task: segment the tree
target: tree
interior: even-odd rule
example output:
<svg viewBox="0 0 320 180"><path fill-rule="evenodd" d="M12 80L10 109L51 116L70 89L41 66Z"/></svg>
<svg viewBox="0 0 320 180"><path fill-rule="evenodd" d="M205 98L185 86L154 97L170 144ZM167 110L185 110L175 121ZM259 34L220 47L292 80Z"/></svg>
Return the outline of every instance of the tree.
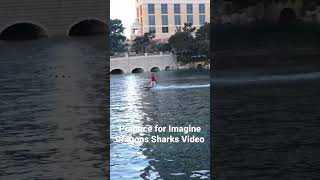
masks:
<svg viewBox="0 0 320 180"><path fill-rule="evenodd" d="M132 46L132 50L136 52L137 53L145 53L150 51L151 47L151 43L154 38L155 38L155 34L153 33L146 33L142 36L140 36L135 39Z"/></svg>
<svg viewBox="0 0 320 180"><path fill-rule="evenodd" d="M182 31L190 35L192 35L192 34L196 29L196 27L192 27L192 23L185 23L183 29L182 27Z"/></svg>
<svg viewBox="0 0 320 180"><path fill-rule="evenodd" d="M184 63L190 63L198 61L208 60L209 59L210 49L210 23L206 23L202 26L195 32L196 28L194 26L193 28L191 24L185 24L183 28L178 29L176 33L172 36L170 37L168 41L173 50L176 54L177 58L178 61Z"/></svg>
<svg viewBox="0 0 320 180"><path fill-rule="evenodd" d="M172 49L171 45L168 43L160 43L155 45L155 49L158 51L165 52L171 51Z"/></svg>
<svg viewBox="0 0 320 180"><path fill-rule="evenodd" d="M186 52L190 51L190 48L193 42L193 37L184 32L178 32L171 36L168 41L170 45L176 53L179 53Z"/></svg>
<svg viewBox="0 0 320 180"><path fill-rule="evenodd" d="M186 52L190 51L190 48L192 44L194 39L193 37L193 33L195 30L195 29L191 24L185 23L183 28L177 29L177 32L169 38L168 42L173 49L175 51L179 53L180 52Z"/></svg>
<svg viewBox="0 0 320 180"><path fill-rule="evenodd" d="M206 23L200 27L196 32L195 44L196 44L198 54L203 57L207 59L209 57L210 53L210 24L208 23Z"/></svg>
<svg viewBox="0 0 320 180"><path fill-rule="evenodd" d="M124 30L125 29L122 24L121 20L117 19L114 19L110 21L111 29L110 37L111 51L114 52L120 52L118 53L125 52L126 50L126 46L125 42L126 38L127 37L123 36Z"/></svg>

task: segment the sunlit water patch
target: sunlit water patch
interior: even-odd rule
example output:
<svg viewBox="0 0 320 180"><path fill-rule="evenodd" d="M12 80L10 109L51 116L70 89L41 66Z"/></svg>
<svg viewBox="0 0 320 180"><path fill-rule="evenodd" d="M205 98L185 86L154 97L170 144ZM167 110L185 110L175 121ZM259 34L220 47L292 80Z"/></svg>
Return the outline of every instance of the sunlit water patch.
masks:
<svg viewBox="0 0 320 180"><path fill-rule="evenodd" d="M116 75L111 76L111 94L110 98L111 134L112 141L111 146L111 179L202 179L206 177L210 177L209 148L209 123L210 118L209 109L210 105L209 98L209 75L205 72L181 71L175 72L157 72L158 84L153 90L145 89L144 86L148 85L151 73L136 74ZM202 131L196 135L205 137L205 143L198 144L186 143L152 143L148 142L124 143L119 143L115 142L115 136L120 135L119 126L155 126L153 125L164 126L187 126L189 125L202 127ZM154 133L129 133L125 135L136 137L148 137ZM196 173L198 172L207 172L205 173Z"/></svg>

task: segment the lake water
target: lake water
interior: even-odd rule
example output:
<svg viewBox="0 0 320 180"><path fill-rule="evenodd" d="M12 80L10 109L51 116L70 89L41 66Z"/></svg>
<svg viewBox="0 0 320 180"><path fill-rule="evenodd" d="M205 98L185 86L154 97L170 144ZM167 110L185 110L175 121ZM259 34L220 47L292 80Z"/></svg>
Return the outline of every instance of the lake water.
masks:
<svg viewBox="0 0 320 180"><path fill-rule="evenodd" d="M92 37L88 38L57 39L13 42L0 41L0 153L0 179L14 180L19 179L104 179L106 175L106 155L107 149L106 142L107 116L106 99L107 99L105 74L106 70L105 43L103 37Z"/></svg>
<svg viewBox="0 0 320 180"><path fill-rule="evenodd" d="M111 143L110 167L111 179L191 179L208 179L210 176L210 138L209 134L210 114L210 100L209 73L198 71L163 71L157 73L158 85L156 88L150 90L143 88L149 81L151 73L116 75L112 75L110 82L110 91ZM176 136L184 135L182 133L158 133L154 132L136 133L124 133L119 131L120 126L128 127L137 126L154 126L156 125L162 127L170 125L184 127L189 125L194 126L198 126L202 128L201 133L193 133L193 135L205 138L205 143L199 143L160 143L147 142L129 143L124 143L116 142L115 137L124 134L130 137L149 137L158 135L164 137L171 135Z"/></svg>
<svg viewBox="0 0 320 180"><path fill-rule="evenodd" d="M213 94L212 101L213 132L211 136L214 137L213 152L215 157L212 161L216 174L216 179L257 179L261 180L280 179L319 179L320 155L320 138L319 133L320 125L319 121L320 93L320 77L319 66L311 64L305 63L308 68L303 68L303 66L293 66L287 62L287 67L281 69L260 67L255 69L251 69L228 71L220 71L214 74L214 88L211 90Z"/></svg>

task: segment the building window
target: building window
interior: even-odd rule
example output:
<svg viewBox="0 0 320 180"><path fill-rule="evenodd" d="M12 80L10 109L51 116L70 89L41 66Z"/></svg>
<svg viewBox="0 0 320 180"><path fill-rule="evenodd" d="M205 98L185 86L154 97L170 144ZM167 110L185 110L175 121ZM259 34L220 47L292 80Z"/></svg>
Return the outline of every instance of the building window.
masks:
<svg viewBox="0 0 320 180"><path fill-rule="evenodd" d="M167 27L162 27L162 33L168 33L169 32L169 28Z"/></svg>
<svg viewBox="0 0 320 180"><path fill-rule="evenodd" d="M199 4L199 13L204 14L205 12L205 4Z"/></svg>
<svg viewBox="0 0 320 180"><path fill-rule="evenodd" d="M167 4L161 4L161 13L164 14L168 14L168 8Z"/></svg>
<svg viewBox="0 0 320 180"><path fill-rule="evenodd" d="M179 15L174 15L175 26L176 25L181 25L181 16Z"/></svg>
<svg viewBox="0 0 320 180"><path fill-rule="evenodd" d="M150 15L148 16L149 22L149 27L151 25L152 26L153 25L154 27L155 23L155 16L154 15Z"/></svg>
<svg viewBox="0 0 320 180"><path fill-rule="evenodd" d="M187 23L189 24L193 24L193 15L187 15Z"/></svg>
<svg viewBox="0 0 320 180"><path fill-rule="evenodd" d="M149 27L149 33L156 33L156 28L154 27Z"/></svg>
<svg viewBox="0 0 320 180"><path fill-rule="evenodd" d="M168 25L168 15L162 15L162 25Z"/></svg>
<svg viewBox="0 0 320 180"><path fill-rule="evenodd" d="M203 25L205 22L205 15L199 15L199 21L200 25Z"/></svg>
<svg viewBox="0 0 320 180"><path fill-rule="evenodd" d="M191 4L187 4L187 14L192 14L193 12L193 5Z"/></svg>
<svg viewBox="0 0 320 180"><path fill-rule="evenodd" d="M154 4L148 4L148 14L155 14L155 8Z"/></svg>
<svg viewBox="0 0 320 180"><path fill-rule="evenodd" d="M180 14L180 4L174 4L174 13L176 14Z"/></svg>

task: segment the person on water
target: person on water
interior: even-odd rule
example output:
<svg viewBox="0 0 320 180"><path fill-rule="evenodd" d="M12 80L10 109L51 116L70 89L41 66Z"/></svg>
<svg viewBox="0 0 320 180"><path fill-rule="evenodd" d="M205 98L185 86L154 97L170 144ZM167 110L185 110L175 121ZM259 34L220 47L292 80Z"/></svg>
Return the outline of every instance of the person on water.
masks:
<svg viewBox="0 0 320 180"><path fill-rule="evenodd" d="M151 78L151 82L150 86L152 87L156 86L156 80L157 82L156 77L156 75L154 74L152 74Z"/></svg>

